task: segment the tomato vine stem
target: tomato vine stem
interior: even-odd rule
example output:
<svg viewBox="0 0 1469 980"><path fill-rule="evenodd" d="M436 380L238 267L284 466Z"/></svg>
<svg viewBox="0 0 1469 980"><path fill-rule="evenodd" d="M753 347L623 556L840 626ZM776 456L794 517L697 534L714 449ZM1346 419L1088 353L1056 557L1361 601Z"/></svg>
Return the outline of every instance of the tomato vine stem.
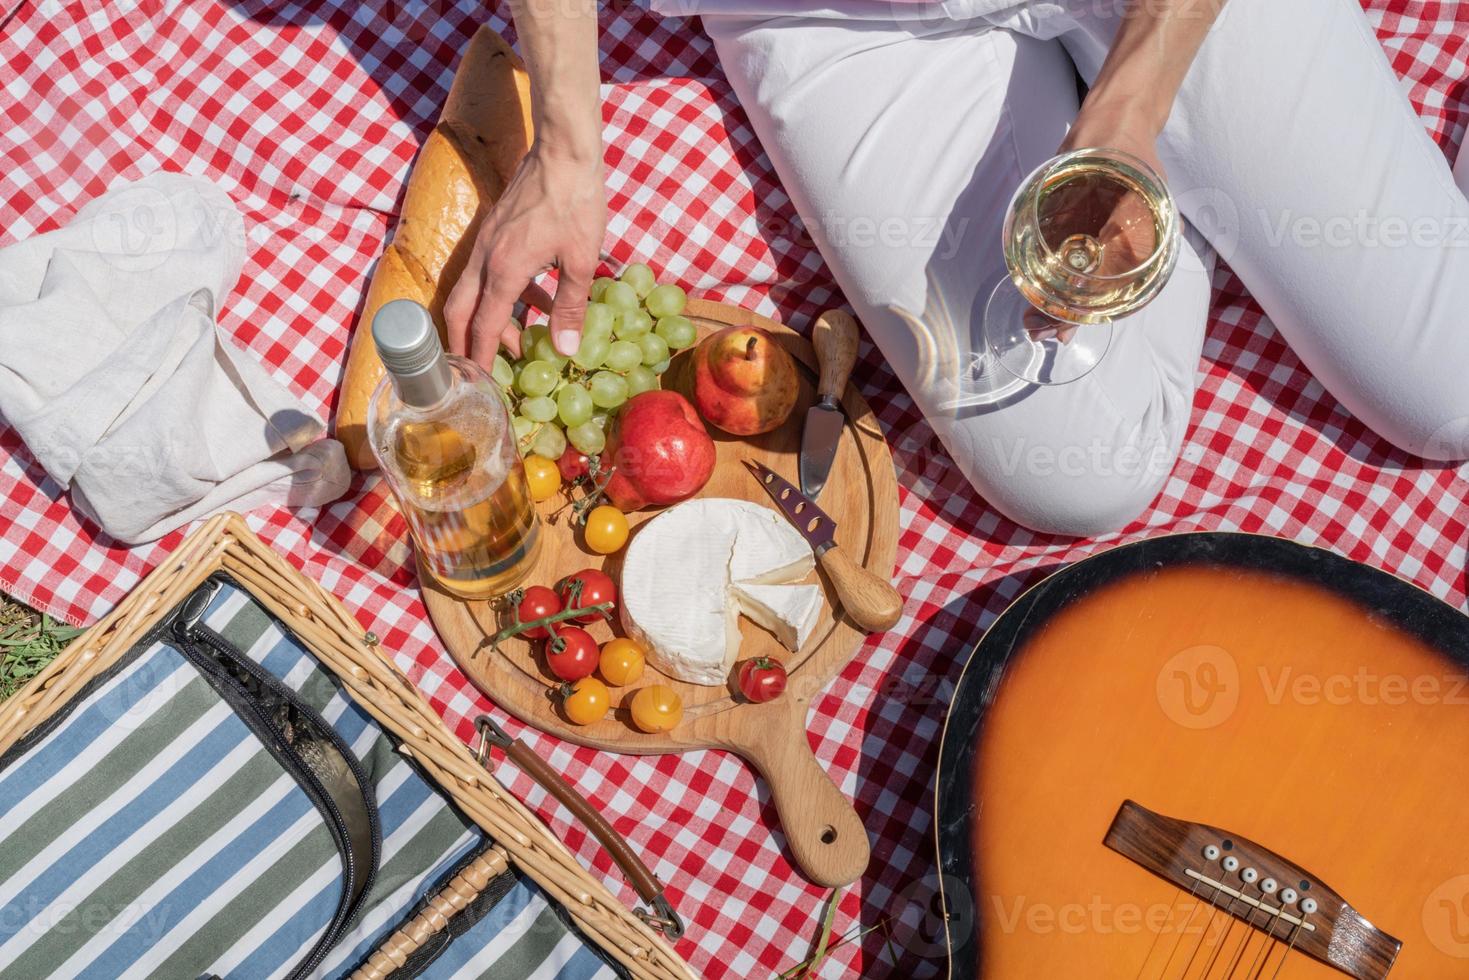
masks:
<svg viewBox="0 0 1469 980"><path fill-rule="evenodd" d="M518 612L514 612L515 621L495 634L489 641L490 647L499 651L499 643L539 627L546 627L591 613L597 613L610 620L610 612L614 605L611 601L577 608L568 608L552 615L529 621L521 621L518 617ZM565 646L563 641L562 647L552 647L553 650L558 650ZM557 638L552 634L553 640Z"/></svg>

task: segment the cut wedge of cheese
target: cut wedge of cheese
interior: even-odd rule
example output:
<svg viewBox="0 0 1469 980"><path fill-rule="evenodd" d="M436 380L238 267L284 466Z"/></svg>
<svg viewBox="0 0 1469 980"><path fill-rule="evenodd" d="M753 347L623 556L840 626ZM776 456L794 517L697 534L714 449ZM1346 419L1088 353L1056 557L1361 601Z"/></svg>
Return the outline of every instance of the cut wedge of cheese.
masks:
<svg viewBox="0 0 1469 980"><path fill-rule="evenodd" d="M797 582L806 577L814 567L815 561L811 547L787 519L773 509L744 501L721 501L738 506L731 509L738 526L738 540L731 559L729 573L731 582L741 584L779 584Z"/></svg>
<svg viewBox="0 0 1469 980"><path fill-rule="evenodd" d="M782 644L792 651L799 651L805 644L820 617L824 602L821 586L813 584L781 585L733 584L732 589L739 603L740 612L775 635Z"/></svg>
<svg viewBox="0 0 1469 980"><path fill-rule="evenodd" d="M799 583L816 565L811 548L780 514L769 508L741 500L710 498L685 502L667 510L640 528L627 548L621 575L621 615L625 631L646 648L651 664L674 678L706 685L724 685L739 652L741 613L773 633L782 644L796 652L807 641L820 617L824 599L819 585Z"/></svg>

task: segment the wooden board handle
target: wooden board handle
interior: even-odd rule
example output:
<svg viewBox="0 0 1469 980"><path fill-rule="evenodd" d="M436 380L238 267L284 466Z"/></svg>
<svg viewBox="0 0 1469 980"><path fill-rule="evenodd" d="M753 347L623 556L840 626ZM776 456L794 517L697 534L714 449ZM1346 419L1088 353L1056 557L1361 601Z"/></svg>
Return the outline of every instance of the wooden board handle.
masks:
<svg viewBox="0 0 1469 980"><path fill-rule="evenodd" d="M828 310L818 318L813 328L812 341L820 368L818 396L839 400L846 387L856 360L859 341L859 330L857 322L850 314L840 310Z"/></svg>
<svg viewBox="0 0 1469 980"><path fill-rule="evenodd" d="M900 595L892 584L856 562L839 546L833 546L820 555L820 563L830 580L843 609L851 619L868 632L884 632L892 628L901 616L903 603Z"/></svg>
<svg viewBox="0 0 1469 980"><path fill-rule="evenodd" d="M870 859L870 848L865 828L850 802L819 765L810 747L805 730L806 700L794 700L789 693L787 699L769 704L770 717L761 719L762 724L746 730L760 732L734 748L754 766L769 785L781 825L794 858L809 879L822 886L836 888L853 882L865 872Z"/></svg>

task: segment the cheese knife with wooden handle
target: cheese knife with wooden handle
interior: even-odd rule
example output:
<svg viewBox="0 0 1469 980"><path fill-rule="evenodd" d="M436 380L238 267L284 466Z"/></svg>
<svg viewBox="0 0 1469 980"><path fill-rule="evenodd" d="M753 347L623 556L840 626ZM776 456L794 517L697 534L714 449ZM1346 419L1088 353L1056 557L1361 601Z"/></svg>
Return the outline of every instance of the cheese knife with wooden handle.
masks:
<svg viewBox="0 0 1469 980"><path fill-rule="evenodd" d="M784 516L808 542L836 592L838 600L850 619L869 632L882 632L894 627L902 614L902 599L890 582L864 567L845 552L835 541L836 523L794 486L761 463L745 460L746 465L761 484Z"/></svg>
<svg viewBox="0 0 1469 980"><path fill-rule="evenodd" d="M817 392L819 400L807 410L799 460L799 476L802 493L813 501L818 499L831 470L845 422L841 399L855 363L859 339L857 321L842 310L829 310L819 317L813 329L812 340L820 368Z"/></svg>

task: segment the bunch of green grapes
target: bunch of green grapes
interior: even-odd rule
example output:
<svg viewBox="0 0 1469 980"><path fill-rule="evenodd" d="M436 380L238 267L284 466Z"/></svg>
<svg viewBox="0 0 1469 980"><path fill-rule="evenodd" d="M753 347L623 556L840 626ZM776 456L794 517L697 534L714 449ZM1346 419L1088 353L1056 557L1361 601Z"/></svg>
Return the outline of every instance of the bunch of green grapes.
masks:
<svg viewBox="0 0 1469 980"><path fill-rule="evenodd" d="M649 266L637 263L628 266L618 279L599 277L592 285L578 352L569 359L556 352L546 325L532 325L522 332L522 357L514 363L497 354L492 375L505 391L513 410L512 423L522 455L536 454L556 461L569 444L582 454L597 455L604 448L609 420L629 398L659 386L659 376L667 370L673 353L694 344L697 329L683 313L687 296L677 284L657 284Z"/></svg>

